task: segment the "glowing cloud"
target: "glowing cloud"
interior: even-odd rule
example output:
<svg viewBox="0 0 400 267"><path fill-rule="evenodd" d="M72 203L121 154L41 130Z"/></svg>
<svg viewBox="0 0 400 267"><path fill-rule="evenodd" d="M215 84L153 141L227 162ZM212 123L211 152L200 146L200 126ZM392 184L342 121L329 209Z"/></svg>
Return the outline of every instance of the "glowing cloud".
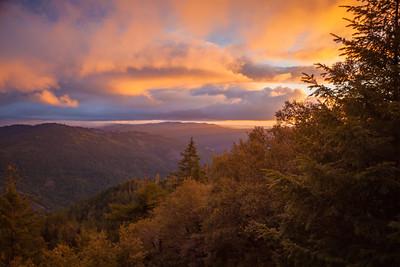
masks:
<svg viewBox="0 0 400 267"><path fill-rule="evenodd" d="M262 90L266 85L297 88L302 72L315 73L312 63L320 61L331 62L337 60L337 47L331 40L330 31L345 36L349 34L342 19L346 11L338 6L354 0L289 0L285 1L267 0L202 0L166 0L144 1L137 0L87 1L17 1L1 3L0 15L0 102L9 106L37 103L58 107L73 107L75 111L100 116L108 109L112 110L121 103L131 103L132 113L138 105L154 105L157 101L152 94L156 89L175 93L169 96L169 101L176 103L171 108L182 106L190 99L198 101L200 96L189 94L193 90L210 85L224 88L234 85L244 90ZM238 105L240 100L229 99L229 103L245 113L252 106ZM206 96L213 103L224 96ZM285 98L275 98L273 103L267 101L266 105L280 106L274 102ZM266 92L257 96L265 100ZM60 109L70 114L72 109ZM10 107L6 114L10 114L14 111ZM230 110L225 107L215 111ZM185 100L181 99L182 94L186 96ZM147 101L138 101L139 97Z"/></svg>
<svg viewBox="0 0 400 267"><path fill-rule="evenodd" d="M59 87L55 77L52 76L45 71L39 62L34 63L30 65L26 63L16 61L12 62L4 62L0 62L0 92L4 91L15 90L19 91L26 92L34 91L38 89L46 89Z"/></svg>
<svg viewBox="0 0 400 267"><path fill-rule="evenodd" d="M41 102L49 105L63 107L77 107L79 104L77 100L72 99L67 95L63 95L58 97L50 91L46 90L43 91L35 94L36 98Z"/></svg>

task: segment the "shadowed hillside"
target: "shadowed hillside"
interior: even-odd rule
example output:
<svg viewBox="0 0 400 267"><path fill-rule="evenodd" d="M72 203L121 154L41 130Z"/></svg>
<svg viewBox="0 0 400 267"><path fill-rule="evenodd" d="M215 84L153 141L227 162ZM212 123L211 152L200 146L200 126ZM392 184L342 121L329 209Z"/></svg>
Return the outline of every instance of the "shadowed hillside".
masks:
<svg viewBox="0 0 400 267"><path fill-rule="evenodd" d="M203 162L209 162L209 159L214 155L229 150L231 147L233 142L246 138L248 130L244 129L234 129L206 123L193 123L171 122L165 122L161 123L137 124L136 125L130 124L114 124L103 127L104 130L118 132L128 132L135 131L146 132L152 134L164 136L185 143L192 137L193 137L199 148L199 152Z"/></svg>
<svg viewBox="0 0 400 267"><path fill-rule="evenodd" d="M39 204L50 209L68 205L80 199L88 197L108 187L134 177L144 177L153 176L158 173L162 176L176 169L176 164L182 150L189 137L195 132L204 133L199 146L201 153L205 160L209 160L214 151L219 151L225 147L216 145L224 135L224 144L228 147L239 138L235 130L203 124L197 125L180 125L179 130L167 124L151 126L159 131L144 132L145 126L138 126L138 129L105 131L101 129L92 129L55 124L43 124L35 126L19 125L0 127L0 156L1 172L7 164L15 164L21 173L19 184L22 191L32 195ZM178 138L172 138L170 135L177 131L181 132ZM218 132L213 140L213 131ZM161 137L162 132L167 133ZM120 125L118 129L124 129ZM231 131L232 135L228 135Z"/></svg>

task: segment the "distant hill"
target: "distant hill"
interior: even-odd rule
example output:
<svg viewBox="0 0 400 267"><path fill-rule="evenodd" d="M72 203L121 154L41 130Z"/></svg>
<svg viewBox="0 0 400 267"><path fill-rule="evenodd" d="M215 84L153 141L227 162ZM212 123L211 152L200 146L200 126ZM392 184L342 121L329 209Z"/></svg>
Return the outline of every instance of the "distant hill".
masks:
<svg viewBox="0 0 400 267"><path fill-rule="evenodd" d="M53 209L69 205L79 200L87 198L109 187L113 186L133 177L144 177L153 176L158 173L162 176L174 170L180 157L180 153L186 144L190 136L194 136L198 141L199 150L205 161L214 153L220 152L224 148L228 149L233 142L244 136L244 131L239 134L237 130L204 124L197 125L191 124L163 123L150 125L120 125L110 126L100 129L92 129L80 127L74 127L58 124L42 124L34 126L24 125L17 125L0 127L0 172L2 172L7 164L11 163L16 165L20 171L21 177L18 183L21 190L33 196L37 203L47 209ZM2 185L3 174L0 179Z"/></svg>
<svg viewBox="0 0 400 267"><path fill-rule="evenodd" d="M164 122L160 123L136 124L114 124L102 127L103 130L118 132L128 132L132 131L141 132L164 136L179 141L187 143L192 136L199 149L200 156L204 162L208 161L213 156L211 155L220 153L230 149L233 142L237 142L238 140L246 138L248 130L244 129L236 129L205 123L193 123L171 122Z"/></svg>

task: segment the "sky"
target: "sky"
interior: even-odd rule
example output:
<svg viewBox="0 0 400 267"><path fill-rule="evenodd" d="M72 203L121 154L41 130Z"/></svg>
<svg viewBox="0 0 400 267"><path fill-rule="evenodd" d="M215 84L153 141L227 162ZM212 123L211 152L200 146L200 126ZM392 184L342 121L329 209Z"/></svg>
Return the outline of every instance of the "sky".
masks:
<svg viewBox="0 0 400 267"><path fill-rule="evenodd" d="M330 64L339 60L338 46L333 42L330 33L335 33L345 37L350 34L343 17L349 17L340 5L349 4L347 0L121 0L75 0L53 1L49 0L23 1L0 1L0 121L33 120L120 121L139 120L224 121L270 121L286 100L304 100L310 93L300 81L302 73L317 73L312 64L320 62Z"/></svg>

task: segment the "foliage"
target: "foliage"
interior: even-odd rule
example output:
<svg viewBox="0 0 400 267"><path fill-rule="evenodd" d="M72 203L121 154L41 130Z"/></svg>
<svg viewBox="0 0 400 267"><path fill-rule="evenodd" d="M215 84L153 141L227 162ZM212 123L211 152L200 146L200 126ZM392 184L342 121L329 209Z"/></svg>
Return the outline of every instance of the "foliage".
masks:
<svg viewBox="0 0 400 267"><path fill-rule="evenodd" d="M238 144L234 144L231 151L215 157L209 171L210 179L216 180L221 177L230 178L237 180L250 179L262 179L265 175L265 169L273 169L285 172L293 168L290 161L294 153L290 138L292 130L287 128L277 127L268 131L261 127L257 127L250 132L247 141L241 140Z"/></svg>
<svg viewBox="0 0 400 267"><path fill-rule="evenodd" d="M108 188L135 177L152 177L158 173L163 177L175 169L180 150L183 146L182 141L140 132L113 132L54 124L43 124L35 126L20 125L0 127L0 177L8 164L11 163L17 166L21 176L19 187L21 191L28 193L35 197L35 201L46 211L51 211L67 207L81 200L86 199Z"/></svg>
<svg viewBox="0 0 400 267"><path fill-rule="evenodd" d="M143 243L141 239L134 235L132 231L129 230L129 227L122 226L119 233L119 244L118 242L119 250L119 262L120 266L144 266L143 263L146 255L146 251L144 249Z"/></svg>
<svg viewBox="0 0 400 267"><path fill-rule="evenodd" d="M283 236L297 246L288 247L288 254L293 255L293 262L317 266L398 266L400 262L399 243L391 238L394 234L393 223L400 218L400 162L399 158L400 144L400 98L399 91L400 85L399 60L400 56L399 1L378 0L376 1L361 1L360 5L347 7L354 16L349 22L354 31L353 39L349 40L335 36L337 41L343 45L342 52L345 60L332 66L318 65L324 72L325 84L321 84L312 76L305 76L304 80L310 84L315 96L320 97L321 102L312 104L288 103L277 115L280 125L292 125L299 175L288 174L283 176L271 175L271 180L276 184L275 189L281 193L287 203L285 211L286 219L282 222Z"/></svg>
<svg viewBox="0 0 400 267"><path fill-rule="evenodd" d="M162 178L176 169L176 164L185 145L190 136L194 136L199 147L198 153L202 158L202 163L209 163L213 155L229 148L232 142L246 136L245 130L228 128L211 124L199 123L172 123L163 123L136 125L129 124L125 125L116 124L99 128L90 128L76 127L52 123L33 125L16 125L0 127L0 184L3 185L3 173L8 164L16 164L21 175L19 186L20 190L34 197L35 202L47 211L54 211L62 208L66 208L79 201L84 200L120 183L132 178L140 178L153 177L158 173Z"/></svg>
<svg viewBox="0 0 400 267"><path fill-rule="evenodd" d="M269 187L264 179L255 180L255 179L245 179L238 181L231 179L221 179L213 186L213 190L210 196L208 210L208 215L205 219L203 232L206 241L208 258L207 263L213 266L273 266L280 251L279 244L274 236L269 236L265 235L261 238L258 228L267 229L275 233L278 226L278 219L274 210L277 206L269 192Z"/></svg>
<svg viewBox="0 0 400 267"><path fill-rule="evenodd" d="M143 242L144 247L148 253L146 259L149 265L180 266L196 266L202 262L204 255L204 242L201 236L202 226L202 222L206 214L206 207L210 190L210 186L191 180L186 180L172 193L154 210L154 214L149 218L137 222L126 227L127 231L132 232Z"/></svg>
<svg viewBox="0 0 400 267"><path fill-rule="evenodd" d="M248 137L233 146L232 150L216 157L206 173L202 173L196 147L192 138L183 153L178 172L163 179L132 180L108 190L65 211L48 215L41 232L48 245L41 252L40 237L35 225L37 221L25 198L18 194L14 182L8 183L0 202L1 261L5 264L19 266L33 266L38 263L43 266L271 266L360 266L383 267L400 266L400 137L399 10L399 1L387 0L364 0L357 6L347 7L354 15L350 23L355 32L351 41L336 36L337 41L343 44L344 61L330 66L318 65L325 72L323 85L313 76L305 76L304 81L309 83L317 100L312 102L288 102L277 114L278 124L270 130L255 128Z"/></svg>
<svg viewBox="0 0 400 267"><path fill-rule="evenodd" d="M83 266L80 264L80 260L76 252L72 248L67 245L63 244L58 244L53 250L47 251L45 253L45 260L43 265L45 266L54 267L60 267L79 266Z"/></svg>
<svg viewBox="0 0 400 267"><path fill-rule="evenodd" d="M25 263L25 260L32 259L38 260L40 257L40 250L43 245L42 239L40 235L40 221L38 217L32 209L28 200L17 191L16 186L17 173L14 167L10 166L9 165L3 194L0 197L0 264L3 266L8 266L17 261L21 263Z"/></svg>

